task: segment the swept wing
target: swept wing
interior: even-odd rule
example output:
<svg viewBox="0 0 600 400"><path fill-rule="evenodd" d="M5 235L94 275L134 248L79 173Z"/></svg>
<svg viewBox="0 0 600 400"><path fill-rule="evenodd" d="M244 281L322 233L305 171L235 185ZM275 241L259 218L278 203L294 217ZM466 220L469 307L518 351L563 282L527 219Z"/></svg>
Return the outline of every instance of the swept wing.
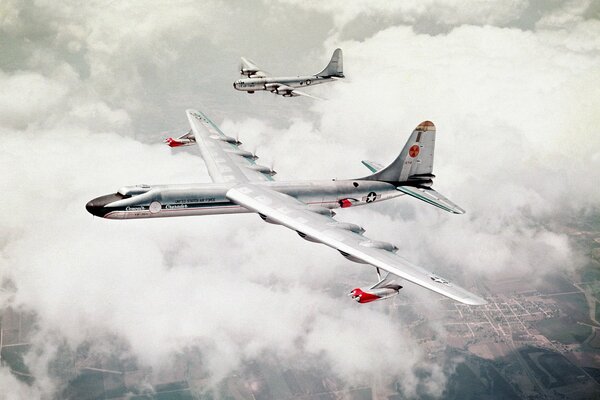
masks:
<svg viewBox="0 0 600 400"><path fill-rule="evenodd" d="M237 140L227 136L204 114L196 110L186 110L189 122L202 156L206 164L209 174L214 182L237 182L270 181L275 173L269 168L256 164L256 157L251 152L241 149Z"/></svg>
<svg viewBox="0 0 600 400"><path fill-rule="evenodd" d="M275 223L280 224L298 232L300 236L322 243L337 250L343 255L356 261L369 264L428 289L465 304L476 305L486 304L485 300L477 296L441 277L409 262L395 253L393 246L385 243L373 241L360 234L344 228L344 224L313 210L307 205L288 195L255 185L249 184L240 184L229 190L226 196L234 202L252 211L259 213L263 218Z"/></svg>

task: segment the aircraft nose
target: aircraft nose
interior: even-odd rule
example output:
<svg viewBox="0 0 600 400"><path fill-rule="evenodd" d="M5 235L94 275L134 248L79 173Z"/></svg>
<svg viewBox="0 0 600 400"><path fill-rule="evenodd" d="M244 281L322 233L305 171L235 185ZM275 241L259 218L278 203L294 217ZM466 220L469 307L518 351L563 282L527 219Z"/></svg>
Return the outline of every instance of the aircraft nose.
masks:
<svg viewBox="0 0 600 400"><path fill-rule="evenodd" d="M98 203L94 200L90 201L86 204L86 210L91 214L97 216L102 216L102 210L103 206L98 205Z"/></svg>
<svg viewBox="0 0 600 400"><path fill-rule="evenodd" d="M234 81L233 84L234 89L237 89L237 86L238 82L236 81Z"/></svg>
<svg viewBox="0 0 600 400"><path fill-rule="evenodd" d="M101 217L105 217L110 211L112 211L111 207L105 207L110 203L122 199L123 197L116 194L109 194L111 195L102 196L94 199L90 201L86 204L86 210L91 214L95 216Z"/></svg>

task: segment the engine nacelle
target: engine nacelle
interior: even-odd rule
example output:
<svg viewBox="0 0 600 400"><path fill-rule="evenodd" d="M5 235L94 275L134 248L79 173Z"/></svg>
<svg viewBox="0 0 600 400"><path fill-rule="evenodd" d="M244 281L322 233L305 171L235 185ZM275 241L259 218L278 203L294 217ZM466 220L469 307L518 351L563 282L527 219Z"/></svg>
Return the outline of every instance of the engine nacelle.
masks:
<svg viewBox="0 0 600 400"><path fill-rule="evenodd" d="M269 83L264 85L265 90L267 90L273 92L277 92L277 90L280 85L276 83Z"/></svg>
<svg viewBox="0 0 600 400"><path fill-rule="evenodd" d="M273 224L279 225L279 223L273 220L267 216L261 213L258 213L259 217L264 221L268 223Z"/></svg>
<svg viewBox="0 0 600 400"><path fill-rule="evenodd" d="M337 222L328 223L329 226L332 226L341 229L347 230L362 235L365 231L365 229L358 225L351 223L343 222L339 222L335 221Z"/></svg>
<svg viewBox="0 0 600 400"><path fill-rule="evenodd" d="M296 231L300 237L310 242L316 243L320 243L322 242L318 240L311 237L300 231Z"/></svg>
<svg viewBox="0 0 600 400"><path fill-rule="evenodd" d="M246 167L249 169L251 169L259 172L265 174L272 176L277 174L276 171L275 171L268 167L257 164Z"/></svg>
<svg viewBox="0 0 600 400"><path fill-rule="evenodd" d="M240 145L243 143L236 138L235 138L225 135L211 135L210 137L214 139L219 140L232 144L236 145Z"/></svg>
<svg viewBox="0 0 600 400"><path fill-rule="evenodd" d="M375 248L385 250L387 251L394 252L398 250L398 247L392 244L387 242L380 241L366 240L368 241L361 242L360 245L364 247Z"/></svg>
<svg viewBox="0 0 600 400"><path fill-rule="evenodd" d="M252 153L248 151L239 149L225 149L224 151L228 153L230 153L243 157L254 160L255 160L259 157L257 157Z"/></svg>
<svg viewBox="0 0 600 400"><path fill-rule="evenodd" d="M359 303L367 303L392 297L398 294L402 286L396 285L391 285L390 287L386 287L373 289L366 289L356 288L352 290L349 294L352 298Z"/></svg>

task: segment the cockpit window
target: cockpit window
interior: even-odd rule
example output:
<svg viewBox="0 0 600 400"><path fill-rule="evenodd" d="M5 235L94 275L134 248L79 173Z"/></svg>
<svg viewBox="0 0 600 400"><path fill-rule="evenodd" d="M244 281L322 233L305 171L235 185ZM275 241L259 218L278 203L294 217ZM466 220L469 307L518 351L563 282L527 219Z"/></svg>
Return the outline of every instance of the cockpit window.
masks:
<svg viewBox="0 0 600 400"><path fill-rule="evenodd" d="M119 189L117 193L126 197L129 197L141 194L148 192L151 188L149 185L141 184L143 185L130 186L126 186Z"/></svg>

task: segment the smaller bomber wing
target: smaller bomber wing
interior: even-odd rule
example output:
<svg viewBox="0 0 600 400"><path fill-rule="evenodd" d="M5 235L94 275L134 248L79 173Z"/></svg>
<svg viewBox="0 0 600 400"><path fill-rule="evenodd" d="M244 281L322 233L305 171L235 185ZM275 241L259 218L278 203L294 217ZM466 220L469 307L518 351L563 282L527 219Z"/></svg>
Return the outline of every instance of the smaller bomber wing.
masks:
<svg viewBox="0 0 600 400"><path fill-rule="evenodd" d="M391 275L370 289L377 289L381 292L374 294L378 299L397 291L400 286L395 282L389 285L389 278L396 277L407 280L452 299L470 305L479 305L486 304L485 300L472 293L433 273L413 264L396 254L397 248L389 243L374 241L362 235L364 230L353 224L338 222L329 215L331 210L322 208L315 209L288 195L248 183L244 183L235 186L226 193L227 198L251 211L258 213L262 219L268 222L282 225L297 232L303 238L310 241L324 244L337 250L345 257L353 261L373 265L377 270L382 269ZM376 299L369 300L356 288L351 295L360 302L368 302Z"/></svg>
<svg viewBox="0 0 600 400"><path fill-rule="evenodd" d="M323 100L321 98L309 94L299 90L293 87L279 83L269 83L265 85L265 88L273 93L287 97L303 96L319 100Z"/></svg>
<svg viewBox="0 0 600 400"><path fill-rule="evenodd" d="M240 74L245 76L249 78L267 77L269 75L264 71L263 71L252 61L241 56Z"/></svg>

